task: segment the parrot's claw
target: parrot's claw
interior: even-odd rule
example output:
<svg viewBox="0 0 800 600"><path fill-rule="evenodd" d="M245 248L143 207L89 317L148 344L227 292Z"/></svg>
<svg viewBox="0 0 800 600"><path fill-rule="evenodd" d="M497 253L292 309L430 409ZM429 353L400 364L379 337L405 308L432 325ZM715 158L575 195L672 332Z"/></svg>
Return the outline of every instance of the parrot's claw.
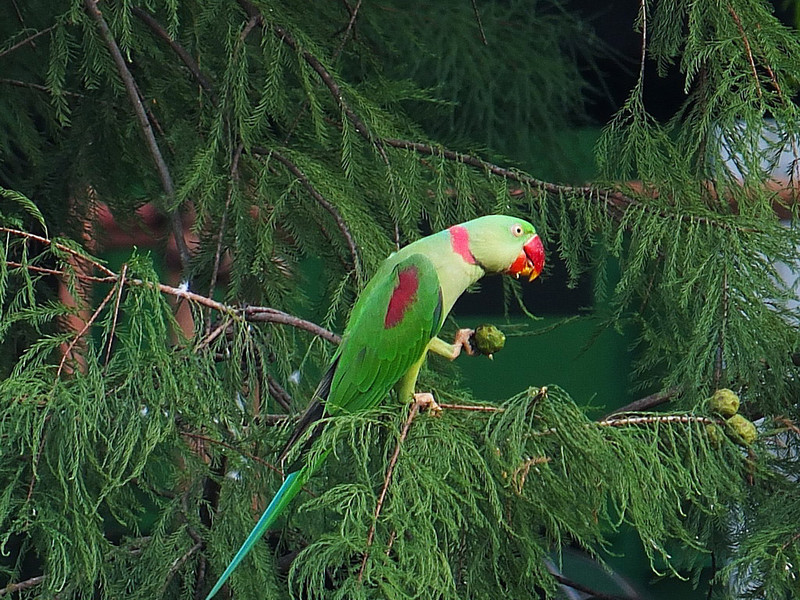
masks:
<svg viewBox="0 0 800 600"><path fill-rule="evenodd" d="M463 328L465 329L459 329L456 333L454 341L454 346L456 350L454 358L458 356L462 349L469 355L471 356L475 354L475 352L470 341L475 332L473 329Z"/></svg>
<svg viewBox="0 0 800 600"><path fill-rule="evenodd" d="M420 410L427 410L430 415L437 417L442 415L442 408L435 400L432 393L426 392L422 392L420 393L414 393L414 402L419 406Z"/></svg>

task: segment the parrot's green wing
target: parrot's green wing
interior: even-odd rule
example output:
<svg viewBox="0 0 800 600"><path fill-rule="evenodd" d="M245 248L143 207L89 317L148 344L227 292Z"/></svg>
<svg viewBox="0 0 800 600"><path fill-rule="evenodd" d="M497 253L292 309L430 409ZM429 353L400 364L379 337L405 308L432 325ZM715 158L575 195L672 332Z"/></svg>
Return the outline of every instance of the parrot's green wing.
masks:
<svg viewBox="0 0 800 600"><path fill-rule="evenodd" d="M415 253L396 263L388 262L372 280L353 309L340 352L337 356L326 406L328 414L343 410L350 412L368 409L380 403L393 386L423 357L427 344L438 332L442 323L442 301L438 275L433 264L425 255Z"/></svg>

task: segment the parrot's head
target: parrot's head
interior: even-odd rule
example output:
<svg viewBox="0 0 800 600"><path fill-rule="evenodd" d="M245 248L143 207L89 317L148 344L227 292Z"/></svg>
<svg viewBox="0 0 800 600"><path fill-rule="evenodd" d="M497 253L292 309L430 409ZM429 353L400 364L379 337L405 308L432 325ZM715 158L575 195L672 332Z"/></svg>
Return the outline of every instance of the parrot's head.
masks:
<svg viewBox="0 0 800 600"><path fill-rule="evenodd" d="M469 221L461 226L465 230L470 254L474 257L475 261L485 269L487 273L501 273L511 275L517 278L525 277L532 281L541 273L545 260L543 245L532 224L522 219L499 215L490 215Z"/></svg>

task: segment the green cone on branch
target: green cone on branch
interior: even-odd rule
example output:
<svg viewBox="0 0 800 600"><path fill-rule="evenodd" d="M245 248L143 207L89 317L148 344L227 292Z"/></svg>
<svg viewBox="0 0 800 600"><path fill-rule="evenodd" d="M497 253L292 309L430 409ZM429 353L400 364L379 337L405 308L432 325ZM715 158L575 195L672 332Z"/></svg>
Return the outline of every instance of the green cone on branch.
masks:
<svg viewBox="0 0 800 600"><path fill-rule="evenodd" d="M757 430L754 424L742 415L736 414L727 419L727 423L733 435L734 440L742 445L749 446L753 444L757 438Z"/></svg>
<svg viewBox="0 0 800 600"><path fill-rule="evenodd" d="M739 397L730 389L724 388L715 391L712 397L708 399L708 402L710 410L726 418L731 417L737 413L740 405Z"/></svg>
<svg viewBox="0 0 800 600"><path fill-rule="evenodd" d="M494 353L500 350L504 347L506 337L503 332L494 326L489 324L484 324L477 327L470 341L472 342L479 353L486 355L491 358Z"/></svg>

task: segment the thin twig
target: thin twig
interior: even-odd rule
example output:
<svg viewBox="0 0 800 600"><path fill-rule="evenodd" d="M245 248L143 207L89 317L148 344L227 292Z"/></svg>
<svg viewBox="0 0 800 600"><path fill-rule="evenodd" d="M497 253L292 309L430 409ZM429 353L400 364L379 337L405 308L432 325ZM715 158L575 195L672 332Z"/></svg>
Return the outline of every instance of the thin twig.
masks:
<svg viewBox="0 0 800 600"><path fill-rule="evenodd" d="M195 79L208 94L213 104L218 104L218 99L208 78L204 75L196 61L186 49L172 38L164 27L149 13L139 7L132 7L131 12L142 21L160 38L165 41L181 60Z"/></svg>
<svg viewBox="0 0 800 600"><path fill-rule="evenodd" d="M608 594L583 585L560 575L553 573L552 575L560 584L571 588L583 593L589 594L592 600L631 600L626 596L621 596L612 594Z"/></svg>
<svg viewBox="0 0 800 600"><path fill-rule="evenodd" d="M42 584L46 580L46 575L41 575L16 583L11 583L0 590L0 596L17 592Z"/></svg>
<svg viewBox="0 0 800 600"><path fill-rule="evenodd" d="M61 251L68 253L82 261L86 262L109 276L116 277L116 274L110 269L106 267L96 260L65 245L54 241L48 238L24 231L16 229L0 226L0 231L21 237L28 238L56 248Z"/></svg>
<svg viewBox="0 0 800 600"><path fill-rule="evenodd" d="M639 77L638 83L639 89L639 93L642 94L644 90L645 63L646 59L647 33L647 11L646 6L647 0L640 0L641 32L641 49L640 54Z"/></svg>
<svg viewBox="0 0 800 600"><path fill-rule="evenodd" d="M471 0L472 7L479 30L481 40L484 45L488 47L488 43L482 23L476 0Z"/></svg>
<svg viewBox="0 0 800 600"><path fill-rule="evenodd" d="M84 0L84 4L89 15L93 18L110 53L125 87L130 101L138 120L140 129L157 170L164 192L169 199L174 198L175 194L174 184L167 165L160 150L151 125L139 95L137 86L133 77L107 23L97 5L99 0ZM170 218L176 245L179 253L183 273L187 272L190 258L190 253L183 235L183 227L178 210L170 212Z"/></svg>
<svg viewBox="0 0 800 600"><path fill-rule="evenodd" d="M24 39L18 42L5 50L0 51L0 58L1 58L10 53L27 44L32 42L39 37L48 33L56 28L58 24L53 25L35 33Z"/></svg>
<svg viewBox="0 0 800 600"><path fill-rule="evenodd" d="M267 375L268 388L268 392L273 399L280 404L282 408L288 412L292 410L293 401L291 397L281 385L271 375Z"/></svg>
<svg viewBox="0 0 800 600"><path fill-rule="evenodd" d="M336 60L343 50L351 34L354 30L354 27L357 16L363 0L358 0L358 1L352 11L345 1L345 4L350 14L350 18L348 23L344 30L341 42L332 55L332 61Z"/></svg>
<svg viewBox="0 0 800 600"><path fill-rule="evenodd" d="M217 235L217 243L209 288L208 296L212 298L216 286L221 260L228 215L235 187L238 183L239 179L239 163L244 145L242 141L240 140L233 154L231 163L226 201L220 222L220 226ZM211 321L210 314L207 318L206 332L210 333Z"/></svg>
<svg viewBox="0 0 800 600"><path fill-rule="evenodd" d="M250 306L241 308L225 304L182 288L178 288L164 284L151 282L135 278L126 279L128 285L156 289L162 293L186 300L211 309L236 319L251 322L267 322L287 325L307 331L335 344L340 343L341 337L324 327L282 311L268 307ZM120 276L102 265L68 248L36 235L0 226L0 230L39 240L45 243L55 245L86 261L107 273L108 277L96 277L74 272L75 279L103 283L119 283ZM64 276L68 274L66 270L56 270L10 262L10 266L24 268L53 275Z"/></svg>
<svg viewBox="0 0 800 600"><path fill-rule="evenodd" d="M253 15L249 20L241 32L240 37L239 44L243 43L252 31L262 20L260 15Z"/></svg>
<svg viewBox="0 0 800 600"><path fill-rule="evenodd" d="M6 84L18 87L28 88L49 94L52 92L46 86L14 79L0 78L0 84ZM61 93L66 96L82 98L87 97L83 94L69 91L62 91Z"/></svg>
<svg viewBox="0 0 800 600"><path fill-rule="evenodd" d="M475 405L453 404L439 403L439 408L450 410L458 410L482 412L504 412L506 408L489 405Z"/></svg>
<svg viewBox="0 0 800 600"><path fill-rule="evenodd" d="M756 86L756 90L759 98L762 98L762 92L757 70L749 41L741 21L738 15L732 6L728 3L727 7L741 35L747 56L749 62Z"/></svg>
<svg viewBox="0 0 800 600"><path fill-rule="evenodd" d="M230 324L230 318L225 318L214 330L206 334L205 336L197 346L194 351L199 351L203 349L213 342L220 335L221 335ZM209 321L210 324L210 318Z"/></svg>
<svg viewBox="0 0 800 600"><path fill-rule="evenodd" d="M59 364L56 375L56 379L58 379L64 367L66 362L70 356L73 349L78 342L86 333L96 320L102 310L111 299L115 291L115 287L111 289L85 324L79 333L75 335L75 336L65 351Z"/></svg>
<svg viewBox="0 0 800 600"><path fill-rule="evenodd" d="M345 221L339 213L335 206L320 193L311 183L307 176L299 167L286 157L274 150L269 151L263 148L253 148L253 151L262 154L269 154L286 167L303 186L314 199L319 204L332 216L348 245L351 255L353 261L353 265L358 279L361 280L361 268L356 243Z"/></svg>
<svg viewBox="0 0 800 600"><path fill-rule="evenodd" d="M377 501L372 523L368 533L365 550L363 554L362 561L358 576L358 582L362 581L369 555L369 551L373 543L378 520L386 497L393 473L395 467L398 460L401 448L406 438L412 422L418 413L421 406L420 402L414 402L412 405L400 435L389 463L387 469L383 486Z"/></svg>
<svg viewBox="0 0 800 600"><path fill-rule="evenodd" d="M679 388L671 388L664 391L660 391L634 401L610 412L605 418L621 413L634 412L640 412L649 410L669 401L681 392Z"/></svg>
<svg viewBox="0 0 800 600"><path fill-rule="evenodd" d="M123 293L124 285L128 267L128 263L124 263L120 276L118 287L118 293L114 309L112 325L109 335L106 356L103 364L108 365L117 323L118 319L120 304Z"/></svg>
<svg viewBox="0 0 800 600"><path fill-rule="evenodd" d="M177 572L192 555L203 547L203 541L198 541L185 553L180 557L176 558L173 562L165 578L162 588L166 588L169 583Z"/></svg>

